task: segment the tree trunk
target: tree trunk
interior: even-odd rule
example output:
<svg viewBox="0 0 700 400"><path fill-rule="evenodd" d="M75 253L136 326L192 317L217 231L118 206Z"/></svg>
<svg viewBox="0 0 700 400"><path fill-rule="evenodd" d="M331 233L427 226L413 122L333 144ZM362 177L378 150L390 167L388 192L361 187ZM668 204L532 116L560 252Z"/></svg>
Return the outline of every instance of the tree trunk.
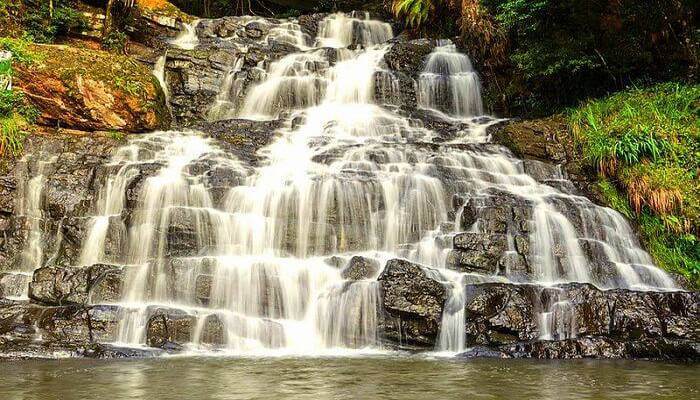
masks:
<svg viewBox="0 0 700 400"><path fill-rule="evenodd" d="M105 11L105 17L103 26L103 30L102 37L105 38L110 32L112 28L113 20L112 13L112 9L114 4L114 0L108 0Z"/></svg>

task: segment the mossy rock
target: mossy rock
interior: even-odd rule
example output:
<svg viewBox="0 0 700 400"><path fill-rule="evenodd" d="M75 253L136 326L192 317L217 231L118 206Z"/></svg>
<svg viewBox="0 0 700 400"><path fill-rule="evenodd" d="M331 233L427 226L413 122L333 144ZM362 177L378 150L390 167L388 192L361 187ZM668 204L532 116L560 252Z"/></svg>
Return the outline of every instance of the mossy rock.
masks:
<svg viewBox="0 0 700 400"><path fill-rule="evenodd" d="M19 65L16 69L16 85L25 93L27 98L40 112L38 124L91 131L102 130L129 132L144 132L169 127L170 119L164 95L156 79L148 68L127 57L97 50L54 45L31 45L30 50L42 56L31 64Z"/></svg>

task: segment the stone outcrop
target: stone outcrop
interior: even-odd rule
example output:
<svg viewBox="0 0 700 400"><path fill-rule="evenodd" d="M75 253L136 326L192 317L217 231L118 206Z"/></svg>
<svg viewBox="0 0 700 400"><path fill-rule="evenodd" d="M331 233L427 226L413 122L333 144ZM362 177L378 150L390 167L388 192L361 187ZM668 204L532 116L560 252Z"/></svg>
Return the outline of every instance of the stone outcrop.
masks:
<svg viewBox="0 0 700 400"><path fill-rule="evenodd" d="M45 179L41 200L42 218L40 224L44 231L53 233L44 237L44 249L49 252L56 249L59 240L62 244L54 255L57 261L69 261L78 259L87 220L84 216L98 196L99 172L110 157L113 149L122 143L120 139L107 137L103 134L88 134L73 131L45 129L27 137L24 143L24 149L26 156L22 159L9 159L6 170L0 171L6 175L0 177L0 231L2 235L0 242L0 271L16 269L26 236L29 222L21 215L23 211L17 208L26 196L27 182L36 176L41 168Z"/></svg>
<svg viewBox="0 0 700 400"><path fill-rule="evenodd" d="M105 52L58 45L35 45L30 49L37 54L36 60L30 63L17 65L15 85L25 93L28 99L40 112L38 123L45 126L77 129L85 131L101 130L106 131L143 132L168 127L169 117L163 93L157 81L148 68L126 57Z"/></svg>
<svg viewBox="0 0 700 400"><path fill-rule="evenodd" d="M23 302L14 302L0 299L0 346L2 357L15 357L34 356L51 358L57 354L93 357L120 357L120 351L113 349L111 355L102 352L100 342L115 341L116 329L119 318L119 308L114 306L82 306L78 305L56 306L44 306Z"/></svg>
<svg viewBox="0 0 700 400"><path fill-rule="evenodd" d="M207 136L216 139L218 144L228 152L235 154L239 159L251 165L255 165L259 160L258 150L271 143L281 125L280 120L270 121L256 121L240 119L231 119L212 122L199 122L192 126L191 129L200 131ZM211 171L213 175L217 171Z"/></svg>
<svg viewBox="0 0 700 400"><path fill-rule="evenodd" d="M573 137L566 122L562 116L553 117L531 120L510 120L490 127L489 131L494 141L507 147L519 158L535 160L554 165L562 166L568 179L573 183L575 188L595 202L602 203L602 199L593 184L596 173L585 161L576 148Z"/></svg>
<svg viewBox="0 0 700 400"><path fill-rule="evenodd" d="M474 347L464 357L603 358L643 358L700 359L697 344L700 338L700 292L645 292L619 289L602 291L591 285L574 283L548 287L529 284L481 283L465 285L465 331L467 347ZM402 260L390 260L380 278L383 299L382 338L391 346L413 349L430 349L435 347L443 308L448 296L446 287L418 265Z"/></svg>
<svg viewBox="0 0 700 400"><path fill-rule="evenodd" d="M36 270L29 286L29 297L42 304L59 306L69 304L82 304L107 302L114 302L120 298L124 280L123 267L99 264L88 267L46 267Z"/></svg>
<svg viewBox="0 0 700 400"><path fill-rule="evenodd" d="M351 280L356 280L371 279L378 273L380 266L378 261L361 256L353 256L350 260L348 264L341 273L341 275L344 279Z"/></svg>
<svg viewBox="0 0 700 400"><path fill-rule="evenodd" d="M175 48L168 49L165 67L165 76L170 92L170 103L174 119L179 125L188 126L209 119L208 115L213 106L226 77L242 59L239 71L235 72L235 79L242 90L230 94L229 102L239 107L245 93L245 89L259 82L262 77L259 67L268 65L284 56L298 51L298 48L290 44L273 40L263 40L265 35L280 22L276 20L264 20L246 23L238 17L225 17L218 19L201 21L197 27L199 42L195 49L190 50ZM231 37L236 37L235 43L230 41ZM313 20L307 20L306 24L311 24Z"/></svg>
<svg viewBox="0 0 700 400"><path fill-rule="evenodd" d="M181 311L172 309L158 309L153 312L147 323L146 330L146 342L148 346L153 347L175 350L179 349L183 343L186 343L191 341L195 324L195 318Z"/></svg>
<svg viewBox="0 0 700 400"><path fill-rule="evenodd" d="M381 285L383 314L381 318L380 335L385 340L401 347L429 348L434 347L435 339L438 334L444 304L447 297L447 291L443 284L430 277L421 266L404 260L395 259L388 262L378 279Z"/></svg>

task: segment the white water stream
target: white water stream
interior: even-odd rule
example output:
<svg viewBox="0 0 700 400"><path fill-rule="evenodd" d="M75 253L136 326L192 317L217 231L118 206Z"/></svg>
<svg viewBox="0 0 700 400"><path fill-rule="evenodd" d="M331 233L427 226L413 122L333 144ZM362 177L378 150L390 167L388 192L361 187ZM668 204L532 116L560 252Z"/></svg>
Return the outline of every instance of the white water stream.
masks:
<svg viewBox="0 0 700 400"><path fill-rule="evenodd" d="M133 139L112 157L110 174L101 191L80 257L80 265L107 263L126 265L127 279L121 305L125 310L119 329L119 342L134 345L145 344L147 319L158 306L178 309L195 318L193 349L208 349L207 328L214 319L220 321L225 333L225 350L235 354L301 354L342 353L354 348L369 352L380 348L377 336L379 289L375 278L347 282L329 259L360 254L383 262L401 256L425 265L431 276L450 287L436 350L454 353L464 349L464 283L499 280L507 278L454 272L444 267L456 230L480 231L479 226L460 227L460 214L450 214L452 194L459 193L478 200L493 189L514 195L532 206L529 242L536 283L547 284L576 281L600 284L589 274L589 262L580 245L582 239L604 244L605 253L617 268L618 286L634 288L674 288L671 279L658 269L638 244L626 220L611 210L595 206L590 201L540 183L524 173L523 164L503 149L488 144L484 125L471 118L483 114L478 78L467 57L445 41L431 54L417 84L419 105L470 124L461 135L436 151L429 146L436 133L382 105L376 89L378 74L384 73L385 86L395 91L396 85L382 65L392 34L390 25L359 15L334 14L320 23L318 38L308 38L295 22L286 22L270 30L269 37L295 44L301 50L273 62L265 70L262 81L246 91L241 107L235 105L241 89L236 76L242 65L241 57L222 79L222 90L208 113L211 120L234 117L258 120L285 119L274 141L259 153L265 160L252 171L210 140L194 132L159 132ZM557 323L567 311L564 298L542 313L542 338L561 336ZM217 197L206 183L210 169L224 170L240 182ZM172 44L190 50L198 42L194 23ZM583 231L576 228L562 208L574 207L584 224ZM127 205L127 190L138 181L136 205L131 211ZM330 61L325 47L333 47L338 60ZM145 166L156 166L152 173L143 173ZM478 144L466 149L455 144Z"/></svg>

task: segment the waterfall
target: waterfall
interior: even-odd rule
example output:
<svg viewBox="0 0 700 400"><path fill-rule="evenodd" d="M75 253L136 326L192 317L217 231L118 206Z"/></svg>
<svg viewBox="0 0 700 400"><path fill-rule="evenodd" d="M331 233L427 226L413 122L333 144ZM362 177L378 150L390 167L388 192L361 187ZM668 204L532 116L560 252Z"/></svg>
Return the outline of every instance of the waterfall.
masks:
<svg viewBox="0 0 700 400"><path fill-rule="evenodd" d="M422 107L440 111L454 117L466 117L483 114L483 109L480 90L480 83L477 73L473 70L471 62L467 56L458 52L455 45L450 40L440 42L438 47L430 54L424 70L419 77L418 88L418 104Z"/></svg>
<svg viewBox="0 0 700 400"><path fill-rule="evenodd" d="M44 262L44 222L43 201L47 170L58 159L54 156L48 160L38 160L37 165L37 170L34 176L25 183L24 187L20 187L21 196L18 200L18 206L27 228L27 235L15 269L8 272L14 276L15 284L21 287L14 292L21 299L26 299L28 295L28 285L34 271L42 267Z"/></svg>
<svg viewBox="0 0 700 400"><path fill-rule="evenodd" d="M176 38L171 41L172 45L178 48L186 50L193 50L199 43L199 39L197 35L197 27L201 21L197 19L189 23L182 23L182 29Z"/></svg>
<svg viewBox="0 0 700 400"><path fill-rule="evenodd" d="M167 50L166 53L158 58L154 66L153 74L158 81L163 91L166 101L166 103L169 107L170 101L170 94L165 75L165 65L167 57Z"/></svg>
<svg viewBox="0 0 700 400"><path fill-rule="evenodd" d="M458 353L465 350L466 335L465 334L465 303L466 299L464 289L464 285L462 277L453 277L449 285L449 295L445 304L441 323L440 332L436 346L436 350L441 352Z"/></svg>
<svg viewBox="0 0 700 400"><path fill-rule="evenodd" d="M237 74L243 66L244 58L240 57L235 60L233 65L224 78L220 91L217 95L214 103L207 113L208 120L213 121L228 119L234 117L236 113L236 102L242 86L242 79L238 78Z"/></svg>
<svg viewBox="0 0 700 400"><path fill-rule="evenodd" d="M447 142L437 142L438 133L384 103L399 90L384 61L392 36L391 25L369 19L367 14L332 14L320 22L317 38L308 37L293 19L270 24L268 33L255 40L292 44L300 50L255 67L256 81L244 86L237 75L245 69L242 54L220 78L221 88L209 111L208 119L282 120L271 143L258 152L261 162L247 166L215 140L198 131L168 131L133 137L111 157L93 210L78 264L110 263L124 266L126 279L122 295L118 342L130 345L146 345L148 319L157 311L169 310L193 325L189 341L193 349L225 351L235 354L336 354L340 351L382 349L378 333L382 292L376 274L347 280L333 260L360 255L383 262L399 256L424 265L427 275L445 285L447 294L435 351L454 353L465 350L465 285L469 283L523 280L507 265L497 273L463 273L447 269L456 233L466 230L473 234L488 234L488 219L461 226L466 205L453 206L453 198L460 195L485 210L496 195L516 201L527 219L514 233L512 221L505 221L499 235L508 236L506 253L514 255L525 245L534 270L527 281L547 285L572 281L589 282L602 287L669 289L674 285L639 246L627 222L618 213L527 175L524 164L505 149L490 142L485 128L495 120L469 117L483 114L478 78L467 57L443 41L428 58L418 80L419 104L465 126ZM567 323L571 308L565 298L558 298L541 308L541 338L571 337ZM600 246L599 255L614 265L613 280L600 280L591 270L594 261L587 247ZM195 22L172 45L193 49L197 42ZM227 183L214 185L210 181L215 171L223 171ZM223 343L212 343L212 327L223 335ZM250 17L240 20L247 24L268 22ZM559 172L552 180L565 181Z"/></svg>
<svg viewBox="0 0 700 400"><path fill-rule="evenodd" d="M330 47L343 48L354 45L366 47L378 44L384 43L393 38L393 33L390 25L382 22L369 19L369 12L354 12L351 16L341 13L337 13L330 16L322 21L319 26L319 36L317 39L317 47Z"/></svg>

